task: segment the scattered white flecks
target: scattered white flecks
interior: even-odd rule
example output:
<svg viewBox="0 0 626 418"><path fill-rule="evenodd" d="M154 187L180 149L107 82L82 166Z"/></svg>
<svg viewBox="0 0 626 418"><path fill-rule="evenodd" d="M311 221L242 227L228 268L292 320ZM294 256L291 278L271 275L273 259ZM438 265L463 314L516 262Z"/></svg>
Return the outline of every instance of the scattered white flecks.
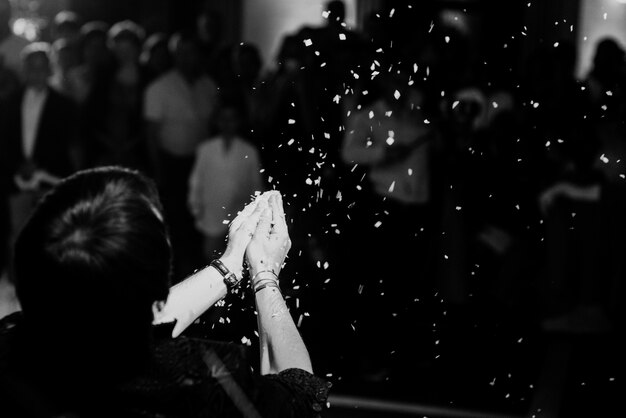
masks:
<svg viewBox="0 0 626 418"><path fill-rule="evenodd" d="M315 150L315 149L313 146L309 151L309 153L314 154Z"/></svg>
<svg viewBox="0 0 626 418"><path fill-rule="evenodd" d="M612 96L613 95L612 91L608 90L605 94L608 96Z"/></svg>
<svg viewBox="0 0 626 418"><path fill-rule="evenodd" d="M456 210L458 211L462 210L462 207L460 206L456 206Z"/></svg>
<svg viewBox="0 0 626 418"><path fill-rule="evenodd" d="M521 339L520 337L517 341L517 343L522 343L523 339L523 336Z"/></svg>
<svg viewBox="0 0 626 418"><path fill-rule="evenodd" d="M603 15L603 20L607 20L608 13L607 15L606 11Z"/></svg>
<svg viewBox="0 0 626 418"><path fill-rule="evenodd" d="M614 377L610 377L609 380L610 382L614 382L615 380L615 378Z"/></svg>
<svg viewBox="0 0 626 418"><path fill-rule="evenodd" d="M395 141L393 137L391 136L390 136L386 139L386 143L389 145L392 145Z"/></svg>
<svg viewBox="0 0 626 418"><path fill-rule="evenodd" d="M324 62L319 66L321 67L325 67L327 65L326 62Z"/></svg>
<svg viewBox="0 0 626 418"><path fill-rule="evenodd" d="M399 91L397 90L395 90L394 95L395 99L397 100L399 99L401 95Z"/></svg>
<svg viewBox="0 0 626 418"><path fill-rule="evenodd" d="M428 119L424 119L424 124L430 124L430 121Z"/></svg>
<svg viewBox="0 0 626 418"><path fill-rule="evenodd" d="M368 90L364 90L363 92L362 90L362 95L364 95L364 96L368 94L369 93Z"/></svg>
<svg viewBox="0 0 626 418"><path fill-rule="evenodd" d="M605 111L607 110L607 106L606 105L602 105L601 108L604 112Z"/></svg>
<svg viewBox="0 0 626 418"><path fill-rule="evenodd" d="M408 168L408 174L410 177L413 173L413 170L410 168Z"/></svg>
<svg viewBox="0 0 626 418"><path fill-rule="evenodd" d="M333 100L335 103L339 103L340 99L341 99L340 95L337 94L333 99Z"/></svg>
<svg viewBox="0 0 626 418"><path fill-rule="evenodd" d="M444 39L446 44L450 42L450 38L449 36L445 36Z"/></svg>
<svg viewBox="0 0 626 418"><path fill-rule="evenodd" d="M369 113L369 119L373 119L374 117L374 113L375 112L371 111Z"/></svg>
<svg viewBox="0 0 626 418"><path fill-rule="evenodd" d="M395 185L395 181L393 181L390 186L388 190L390 193L394 191Z"/></svg>
<svg viewBox="0 0 626 418"><path fill-rule="evenodd" d="M323 266L324 270L328 269L329 265L330 264L326 261L327 262L324 262Z"/></svg>
<svg viewBox="0 0 626 418"><path fill-rule="evenodd" d="M391 117L393 113L393 111L386 111L385 114L386 117Z"/></svg>
<svg viewBox="0 0 626 418"><path fill-rule="evenodd" d="M326 139L330 139L330 133L324 132L324 138Z"/></svg>
<svg viewBox="0 0 626 418"><path fill-rule="evenodd" d="M602 154L600 157L600 159L603 163L607 164L609 161L609 159L604 155L606 154Z"/></svg>
<svg viewBox="0 0 626 418"><path fill-rule="evenodd" d="M434 27L434 21L431 21L430 26L428 32L429 33L431 33Z"/></svg>
<svg viewBox="0 0 626 418"><path fill-rule="evenodd" d="M619 176L620 178L625 179L626 177L626 175L624 174L620 174Z"/></svg>
<svg viewBox="0 0 626 418"><path fill-rule="evenodd" d="M559 46L559 42L555 42L553 45L554 48L555 46L555 48Z"/></svg>
<svg viewBox="0 0 626 418"><path fill-rule="evenodd" d="M395 13L395 9L393 7L390 11L389 17L391 17L389 18L393 17L394 13Z"/></svg>
<svg viewBox="0 0 626 418"><path fill-rule="evenodd" d="M226 219L222 221L222 224L226 225L230 223L229 220Z"/></svg>
<svg viewBox="0 0 626 418"><path fill-rule="evenodd" d="M494 387L496 380L495 376L494 379L489 383L492 387L493 385Z"/></svg>
<svg viewBox="0 0 626 418"><path fill-rule="evenodd" d="M356 79L359 79L359 75L357 73L353 73L353 77Z"/></svg>
<svg viewBox="0 0 626 418"><path fill-rule="evenodd" d="M305 181L306 184L308 185L312 185L313 181L309 178L308 177Z"/></svg>
<svg viewBox="0 0 626 418"><path fill-rule="evenodd" d="M327 19L330 13L329 11L323 11L322 13L322 17L325 19Z"/></svg>
<svg viewBox="0 0 626 418"><path fill-rule="evenodd" d="M311 39L306 39L303 41L305 46L307 46L307 47L312 45L312 43L313 43Z"/></svg>
<svg viewBox="0 0 626 418"><path fill-rule="evenodd" d="M547 141L545 145L547 147L549 147L551 143L550 141Z"/></svg>
<svg viewBox="0 0 626 418"><path fill-rule="evenodd" d="M377 221L374 225L375 228L379 228L382 224L382 222L381 221Z"/></svg>
<svg viewBox="0 0 626 418"><path fill-rule="evenodd" d="M533 108L535 108L535 109L539 107L539 102L534 102L533 104Z"/></svg>
<svg viewBox="0 0 626 418"><path fill-rule="evenodd" d="M364 286L365 285L360 284L358 288L358 294L361 294L363 290Z"/></svg>
<svg viewBox="0 0 626 418"><path fill-rule="evenodd" d="M251 344L251 340L244 336L243 336L241 340L242 344L244 344L248 346L252 345Z"/></svg>
<svg viewBox="0 0 626 418"><path fill-rule="evenodd" d="M289 146L290 146L295 142L295 138L294 140L293 138L289 140L287 144Z"/></svg>
<svg viewBox="0 0 626 418"><path fill-rule="evenodd" d="M457 99L457 101L454 101L452 105L452 109L455 109L458 105L460 103Z"/></svg>
<svg viewBox="0 0 626 418"><path fill-rule="evenodd" d="M515 206L518 211L520 208L519 204L516 204Z"/></svg>
<svg viewBox="0 0 626 418"><path fill-rule="evenodd" d="M301 326L303 318L303 315L301 314L298 320L297 325L298 329Z"/></svg>
<svg viewBox="0 0 626 418"><path fill-rule="evenodd" d="M449 259L448 255L445 255L444 253L444 259L448 260Z"/></svg>
<svg viewBox="0 0 626 418"><path fill-rule="evenodd" d="M494 101L493 103L492 101L492 104L493 108L498 108L498 103Z"/></svg>
<svg viewBox="0 0 626 418"><path fill-rule="evenodd" d="M383 53L383 49L381 48L379 48L375 51L378 53Z"/></svg>
<svg viewBox="0 0 626 418"><path fill-rule="evenodd" d="M336 197L337 200L341 202L342 198L342 196L341 191L338 191Z"/></svg>
<svg viewBox="0 0 626 418"><path fill-rule="evenodd" d="M295 124L296 121L293 119L289 119L288 122L288 124Z"/></svg>
<svg viewBox="0 0 626 418"><path fill-rule="evenodd" d="M413 65L413 69L414 73L417 73L419 67L418 66L415 62Z"/></svg>
<svg viewBox="0 0 626 418"><path fill-rule="evenodd" d="M315 52L314 52L316 56L319 56L320 54L320 52L316 50Z"/></svg>
<svg viewBox="0 0 626 418"><path fill-rule="evenodd" d="M346 40L346 37L344 33L340 33L339 35L339 39L342 40Z"/></svg>

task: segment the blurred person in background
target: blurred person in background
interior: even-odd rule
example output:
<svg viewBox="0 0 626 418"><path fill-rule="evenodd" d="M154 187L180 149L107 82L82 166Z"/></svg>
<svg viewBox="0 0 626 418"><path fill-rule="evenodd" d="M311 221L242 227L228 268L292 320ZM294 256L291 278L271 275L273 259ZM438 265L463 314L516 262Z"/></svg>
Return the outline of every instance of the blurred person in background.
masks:
<svg viewBox="0 0 626 418"><path fill-rule="evenodd" d="M169 37L164 33L159 32L151 35L144 42L140 59L146 74L146 80L148 84L168 71L172 68L172 57L168 45Z"/></svg>
<svg viewBox="0 0 626 418"><path fill-rule="evenodd" d="M170 223L176 276L178 278L189 272L198 256L200 238L195 229L193 219L186 203L189 195L189 180L193 166L197 146L210 135L209 131L214 112L218 104L218 90L214 81L202 72L199 42L194 36L184 33L177 33L170 38L170 49L174 58L174 68L162 75L150 84L145 93L143 113L155 176L159 185L167 219Z"/></svg>
<svg viewBox="0 0 626 418"><path fill-rule="evenodd" d="M216 114L217 134L199 145L190 179L189 204L197 228L202 234L204 239L203 254L210 258L223 252L226 240L228 220L236 214L237 209L261 188L262 184L260 158L255 147L250 144L246 138L241 136L242 118L241 113L235 105L223 104Z"/></svg>
<svg viewBox="0 0 626 418"><path fill-rule="evenodd" d="M51 58L53 71L50 80L50 85L61 93L77 102L78 102L78 94L75 84L70 76L71 72L80 64L80 52L78 43L70 42L66 39L58 39L52 45L52 51Z"/></svg>
<svg viewBox="0 0 626 418"><path fill-rule="evenodd" d="M11 217L13 236L17 232L30 213L38 197L59 179L73 172L76 166L76 158L74 151L76 146L78 127L75 117L76 111L73 102L50 87L48 81L51 74L50 55L50 45L46 43L32 43L22 52L25 86L9 98L0 117L0 140L2 181L10 195Z"/></svg>

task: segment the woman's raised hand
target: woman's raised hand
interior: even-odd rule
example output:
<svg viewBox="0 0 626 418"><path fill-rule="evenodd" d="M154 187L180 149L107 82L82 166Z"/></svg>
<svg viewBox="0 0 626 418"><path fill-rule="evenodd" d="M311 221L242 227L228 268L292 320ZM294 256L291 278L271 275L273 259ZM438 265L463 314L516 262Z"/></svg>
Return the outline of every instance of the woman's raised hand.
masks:
<svg viewBox="0 0 626 418"><path fill-rule="evenodd" d="M269 191L259 197L260 201L256 209L261 211L260 216L251 240L246 250L246 258L252 276L261 271L271 271L278 275L284 263L287 253L291 247L291 243L288 232L282 201L282 197L278 191ZM263 206L259 206L263 199L268 203Z"/></svg>
<svg viewBox="0 0 626 418"><path fill-rule="evenodd" d="M258 196L255 200L248 204L244 208L231 223L229 227L228 240L227 247L221 259L224 264L240 278L243 268L243 257L257 227L259 221L263 212L268 209L268 200L262 196Z"/></svg>

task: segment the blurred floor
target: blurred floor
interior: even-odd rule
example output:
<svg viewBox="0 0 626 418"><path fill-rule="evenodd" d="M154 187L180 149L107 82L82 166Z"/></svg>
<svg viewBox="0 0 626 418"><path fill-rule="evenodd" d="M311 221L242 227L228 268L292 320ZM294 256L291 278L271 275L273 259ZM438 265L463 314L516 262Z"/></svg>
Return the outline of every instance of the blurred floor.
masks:
<svg viewBox="0 0 626 418"><path fill-rule="evenodd" d="M344 358L331 365L314 360L318 373L327 376L333 383L331 405L327 417L473 417L518 417L531 418L622 417L620 399L626 388L624 381L625 347L617 331L601 334L571 334L542 332L538 324L534 326L488 309L482 312L465 313L462 320L451 320L438 323L437 342L430 359L424 359L427 350L419 349L419 345L432 345L432 336L413 332L414 358L408 357L399 362L385 379L375 382L365 380L358 371L347 366L350 353L345 353ZM327 343L331 337L325 336Z"/></svg>

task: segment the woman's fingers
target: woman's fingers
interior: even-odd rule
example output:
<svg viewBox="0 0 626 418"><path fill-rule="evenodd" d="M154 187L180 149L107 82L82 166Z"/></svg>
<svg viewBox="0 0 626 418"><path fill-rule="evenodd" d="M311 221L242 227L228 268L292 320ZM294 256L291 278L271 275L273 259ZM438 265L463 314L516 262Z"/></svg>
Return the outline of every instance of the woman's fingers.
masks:
<svg viewBox="0 0 626 418"><path fill-rule="evenodd" d="M260 200L256 205L254 211L246 218L244 220L240 226L237 231L244 232L247 236L251 238L254 234L260 219L262 215L268 208L267 204L264 200Z"/></svg>
<svg viewBox="0 0 626 418"><path fill-rule="evenodd" d="M239 213L231 223L229 227L230 231L235 231L240 228L244 221L253 213L256 208L259 201L258 196L256 199L246 205Z"/></svg>
<svg viewBox="0 0 626 418"><path fill-rule="evenodd" d="M269 204L272 210L272 221L274 228L275 233L283 234L287 234L287 226L282 202L282 198L280 193L273 193L269 199Z"/></svg>
<svg viewBox="0 0 626 418"><path fill-rule="evenodd" d="M256 230L254 232L254 238L265 238L269 237L272 225L271 226L272 220L272 212L268 205L263 211L256 226Z"/></svg>

